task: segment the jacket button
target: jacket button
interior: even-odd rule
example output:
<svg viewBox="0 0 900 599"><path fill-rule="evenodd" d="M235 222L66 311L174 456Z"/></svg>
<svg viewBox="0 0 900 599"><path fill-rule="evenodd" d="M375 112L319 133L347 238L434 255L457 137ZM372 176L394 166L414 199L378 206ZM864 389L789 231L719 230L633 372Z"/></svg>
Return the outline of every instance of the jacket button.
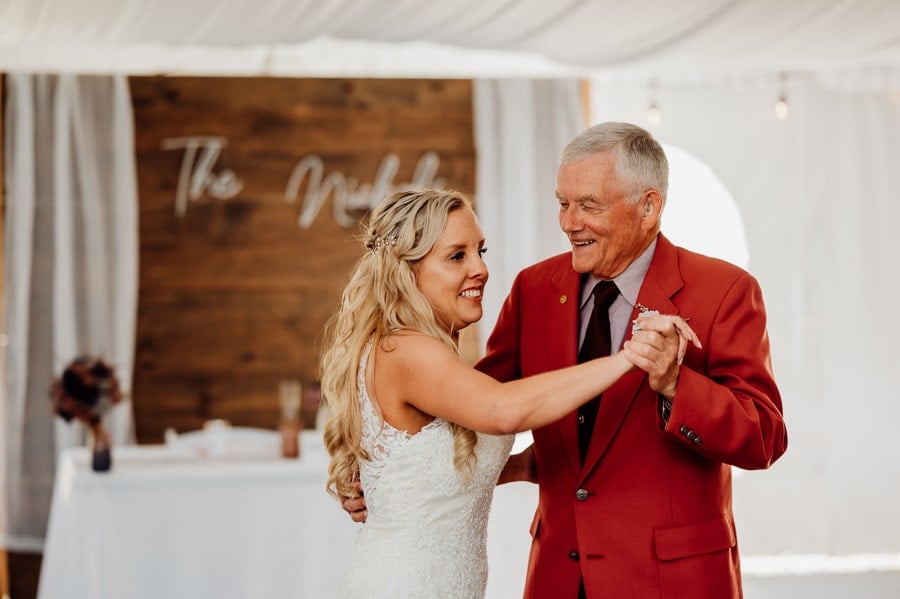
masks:
<svg viewBox="0 0 900 599"><path fill-rule="evenodd" d="M702 443L700 436L695 435L692 441L694 445L699 447Z"/></svg>
<svg viewBox="0 0 900 599"><path fill-rule="evenodd" d="M583 502L587 500L589 496L589 492L586 489L580 488L576 491L575 496L578 501Z"/></svg>
<svg viewBox="0 0 900 599"><path fill-rule="evenodd" d="M569 551L568 557L573 561L578 561L580 556L578 552L574 551L570 552Z"/></svg>
<svg viewBox="0 0 900 599"><path fill-rule="evenodd" d="M680 434L687 436L690 431L687 426L682 425L679 430Z"/></svg>

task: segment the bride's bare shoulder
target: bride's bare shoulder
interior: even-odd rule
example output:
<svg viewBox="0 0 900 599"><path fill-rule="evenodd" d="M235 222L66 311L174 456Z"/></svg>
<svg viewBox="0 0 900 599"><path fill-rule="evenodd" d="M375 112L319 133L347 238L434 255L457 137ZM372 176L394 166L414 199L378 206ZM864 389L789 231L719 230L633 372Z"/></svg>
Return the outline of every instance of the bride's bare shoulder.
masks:
<svg viewBox="0 0 900 599"><path fill-rule="evenodd" d="M440 339L422 332L413 330L403 330L394 332L379 341L379 355L388 356L405 361L417 361L428 358L432 358L436 355L452 355L451 351Z"/></svg>

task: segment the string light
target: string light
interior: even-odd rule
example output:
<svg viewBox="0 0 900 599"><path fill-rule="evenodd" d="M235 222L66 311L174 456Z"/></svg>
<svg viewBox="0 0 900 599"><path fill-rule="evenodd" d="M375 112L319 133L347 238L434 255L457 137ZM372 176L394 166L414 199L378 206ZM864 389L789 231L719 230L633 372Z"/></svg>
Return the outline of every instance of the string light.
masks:
<svg viewBox="0 0 900 599"><path fill-rule="evenodd" d="M662 115L658 105L653 101L648 108L647 117L648 124L652 126L657 126L661 123L662 119Z"/></svg>
<svg viewBox="0 0 900 599"><path fill-rule="evenodd" d="M776 118L783 121L787 119L789 115L789 107L785 90L786 76L785 74L781 74L779 80L780 93L778 99L775 104L774 111Z"/></svg>
<svg viewBox="0 0 900 599"><path fill-rule="evenodd" d="M652 127L658 126L662 120L662 114L656 99L656 82L651 80L649 93L650 97L647 115L647 122Z"/></svg>
<svg viewBox="0 0 900 599"><path fill-rule="evenodd" d="M786 120L789 115L789 107L785 96L780 96L778 100L776 101L774 111L776 117L780 120Z"/></svg>

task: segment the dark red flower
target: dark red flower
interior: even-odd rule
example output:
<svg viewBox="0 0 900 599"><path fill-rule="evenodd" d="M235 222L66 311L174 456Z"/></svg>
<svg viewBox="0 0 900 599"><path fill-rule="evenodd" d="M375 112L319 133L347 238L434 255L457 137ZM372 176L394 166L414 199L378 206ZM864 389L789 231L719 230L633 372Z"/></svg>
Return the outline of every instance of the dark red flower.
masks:
<svg viewBox="0 0 900 599"><path fill-rule="evenodd" d="M67 366L60 378L54 381L51 394L55 412L69 423L73 418L93 426L99 422L103 413L122 399L120 388L113 367L99 358L82 356L75 359Z"/></svg>

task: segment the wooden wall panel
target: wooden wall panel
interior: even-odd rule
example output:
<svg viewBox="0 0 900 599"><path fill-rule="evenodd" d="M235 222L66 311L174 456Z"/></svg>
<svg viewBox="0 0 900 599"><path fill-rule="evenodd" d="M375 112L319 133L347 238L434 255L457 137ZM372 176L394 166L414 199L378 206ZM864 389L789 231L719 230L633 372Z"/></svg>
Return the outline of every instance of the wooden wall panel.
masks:
<svg viewBox="0 0 900 599"><path fill-rule="evenodd" d="M286 201L285 188L295 165L308 154L321 157L325 174L340 172L362 184L374 182L384 156L393 152L400 160L394 184L411 181L420 156L431 150L440 158L437 174L450 187L473 193L475 168L472 129L471 82L462 80L411 80L135 77L130 80L134 105L140 213L140 282L135 373L133 394L138 441L158 442L167 426L182 431L199 428L207 418L225 418L238 425L274 428L278 418L278 380L297 377L305 384L316 380L320 331L335 307L351 266L359 256L358 226L345 227L334 221L330 198L309 228L299 227L300 204ZM176 196L184 151L163 149L163 140L188 136L223 136L227 141L211 170L213 178L230 168L244 186L234 197L219 200L208 186L199 198L188 202L184 216L176 216ZM354 218L363 218L366 211L353 211Z"/></svg>

